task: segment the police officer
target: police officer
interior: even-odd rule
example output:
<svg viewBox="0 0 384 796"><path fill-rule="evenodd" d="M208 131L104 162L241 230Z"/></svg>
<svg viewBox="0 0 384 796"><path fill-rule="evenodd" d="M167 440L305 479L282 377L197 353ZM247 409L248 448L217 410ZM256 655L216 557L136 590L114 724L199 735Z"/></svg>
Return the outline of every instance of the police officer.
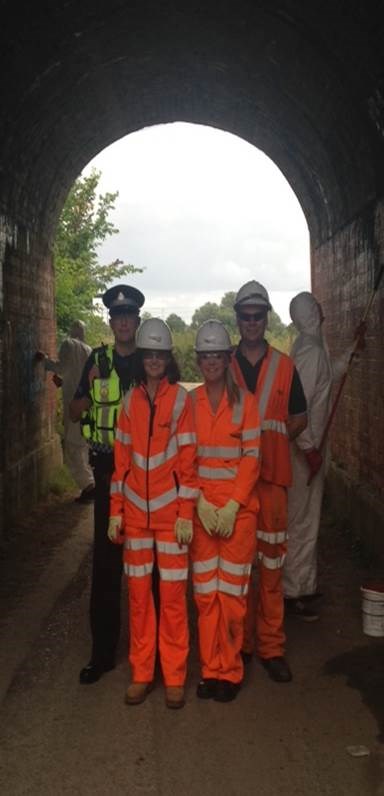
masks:
<svg viewBox="0 0 384 796"><path fill-rule="evenodd" d="M145 299L140 291L128 285L120 284L107 290L103 297L103 304L109 309L110 325L114 335L114 346L104 345L93 350L85 365L79 385L70 406L70 417L73 422L81 421L83 434L89 441L95 480L93 566L90 605L90 620L92 639L92 651L90 661L80 672L80 684L90 684L96 682L106 672L114 668L116 650L120 629L120 605L122 562L121 547L111 544L108 537L110 479L114 468L113 451L115 425L124 394L131 386L135 345L135 334L140 322L139 313Z"/></svg>

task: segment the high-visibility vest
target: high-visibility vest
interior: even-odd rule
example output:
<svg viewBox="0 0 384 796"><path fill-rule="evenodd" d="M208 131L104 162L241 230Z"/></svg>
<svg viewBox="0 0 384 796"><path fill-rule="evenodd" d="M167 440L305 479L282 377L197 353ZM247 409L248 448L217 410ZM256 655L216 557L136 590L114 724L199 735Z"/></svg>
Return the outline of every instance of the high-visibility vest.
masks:
<svg viewBox="0 0 384 796"><path fill-rule="evenodd" d="M196 424L199 486L207 500L220 508L231 498L246 507L252 499L257 509L257 502L254 498L254 487L260 473L260 424L257 404L253 396L245 390L240 389L240 400L230 405L225 391L216 412L212 412L205 386L201 385L191 392Z"/></svg>
<svg viewBox="0 0 384 796"><path fill-rule="evenodd" d="M96 373L93 378L90 387L90 392L92 403L90 409L83 413L81 421L81 428L83 436L90 442L105 445L111 448L114 446L116 424L122 403L122 390L119 377L114 367L113 360L113 348L109 346L102 346L102 348L95 351L95 365Z"/></svg>
<svg viewBox="0 0 384 796"><path fill-rule="evenodd" d="M195 502L198 496L198 487L196 471L196 441L191 400L186 390L180 384L170 384L165 377L160 383L155 398L152 403L145 386L133 387L125 396L117 424L114 450L115 470L112 476L110 515L124 514L125 524L136 528L165 529L173 529L177 517L192 519Z"/></svg>
<svg viewBox="0 0 384 796"><path fill-rule="evenodd" d="M292 475L288 433L286 424L289 414L289 400L294 370L294 364L291 358L269 345L262 363L256 386L255 395L258 404L261 424L261 479L274 484L287 487L291 485ZM245 380L234 351L231 365L235 380L241 386L247 388Z"/></svg>

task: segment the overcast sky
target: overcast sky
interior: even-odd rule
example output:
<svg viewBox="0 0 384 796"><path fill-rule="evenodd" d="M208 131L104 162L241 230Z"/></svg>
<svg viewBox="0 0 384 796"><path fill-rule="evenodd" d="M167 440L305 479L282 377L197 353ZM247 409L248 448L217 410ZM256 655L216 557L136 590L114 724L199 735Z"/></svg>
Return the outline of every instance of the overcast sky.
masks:
<svg viewBox="0 0 384 796"><path fill-rule="evenodd" d="M182 123L175 123L143 129L120 140L100 153L85 169L86 174L93 166L102 172L99 191L120 191L111 219L121 232L109 239L99 251L103 264L118 258L145 268L143 273L126 278L146 294L145 310L164 318L174 311L189 322L193 311L207 301L219 301L226 291L236 290L249 279L256 279L264 284L270 294L273 306L284 322L289 323L289 300L299 291L310 289L309 243L308 228L301 208L291 188L277 167L261 152L240 138L212 128Z"/></svg>

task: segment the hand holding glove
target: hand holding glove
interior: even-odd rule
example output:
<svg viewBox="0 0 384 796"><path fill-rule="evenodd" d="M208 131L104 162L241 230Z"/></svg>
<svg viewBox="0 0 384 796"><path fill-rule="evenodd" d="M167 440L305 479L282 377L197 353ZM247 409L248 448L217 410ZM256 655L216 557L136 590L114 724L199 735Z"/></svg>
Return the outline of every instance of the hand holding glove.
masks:
<svg viewBox="0 0 384 796"><path fill-rule="evenodd" d="M123 517L120 515L116 516L110 516L109 520L108 531L108 537L111 542L115 544L122 544L124 540L123 521Z"/></svg>
<svg viewBox="0 0 384 796"><path fill-rule="evenodd" d="M236 518L240 505L237 501L230 499L223 507L217 510L217 518L216 531L221 537L228 538L232 535Z"/></svg>
<svg viewBox="0 0 384 796"><path fill-rule="evenodd" d="M216 529L217 519L217 507L205 499L202 493L200 493L196 509L197 509L197 513L201 523L208 534L211 536Z"/></svg>
<svg viewBox="0 0 384 796"><path fill-rule="evenodd" d="M175 525L174 530L177 541L180 544L186 544L192 541L193 535L193 525L192 520L177 518Z"/></svg>
<svg viewBox="0 0 384 796"><path fill-rule="evenodd" d="M313 479L320 469L323 461L323 457L316 447L311 449L305 450L303 451L309 470L309 479L308 484Z"/></svg>

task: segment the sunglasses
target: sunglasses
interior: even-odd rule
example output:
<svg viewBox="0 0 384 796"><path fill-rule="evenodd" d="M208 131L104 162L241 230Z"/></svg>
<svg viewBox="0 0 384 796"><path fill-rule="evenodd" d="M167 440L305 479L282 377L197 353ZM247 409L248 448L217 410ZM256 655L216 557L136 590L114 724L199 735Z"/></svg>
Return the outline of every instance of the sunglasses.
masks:
<svg viewBox="0 0 384 796"><path fill-rule="evenodd" d="M255 321L259 321L265 319L267 315L267 313L264 309L260 311L251 313L238 311L237 314L239 319L245 322Z"/></svg>
<svg viewBox="0 0 384 796"><path fill-rule="evenodd" d="M162 350L142 350L142 358L146 360L155 360L166 361L169 356L169 352Z"/></svg>
<svg viewBox="0 0 384 796"><path fill-rule="evenodd" d="M203 361L206 360L221 360L223 359L228 355L224 352L202 352L204 353L199 353L199 359Z"/></svg>

